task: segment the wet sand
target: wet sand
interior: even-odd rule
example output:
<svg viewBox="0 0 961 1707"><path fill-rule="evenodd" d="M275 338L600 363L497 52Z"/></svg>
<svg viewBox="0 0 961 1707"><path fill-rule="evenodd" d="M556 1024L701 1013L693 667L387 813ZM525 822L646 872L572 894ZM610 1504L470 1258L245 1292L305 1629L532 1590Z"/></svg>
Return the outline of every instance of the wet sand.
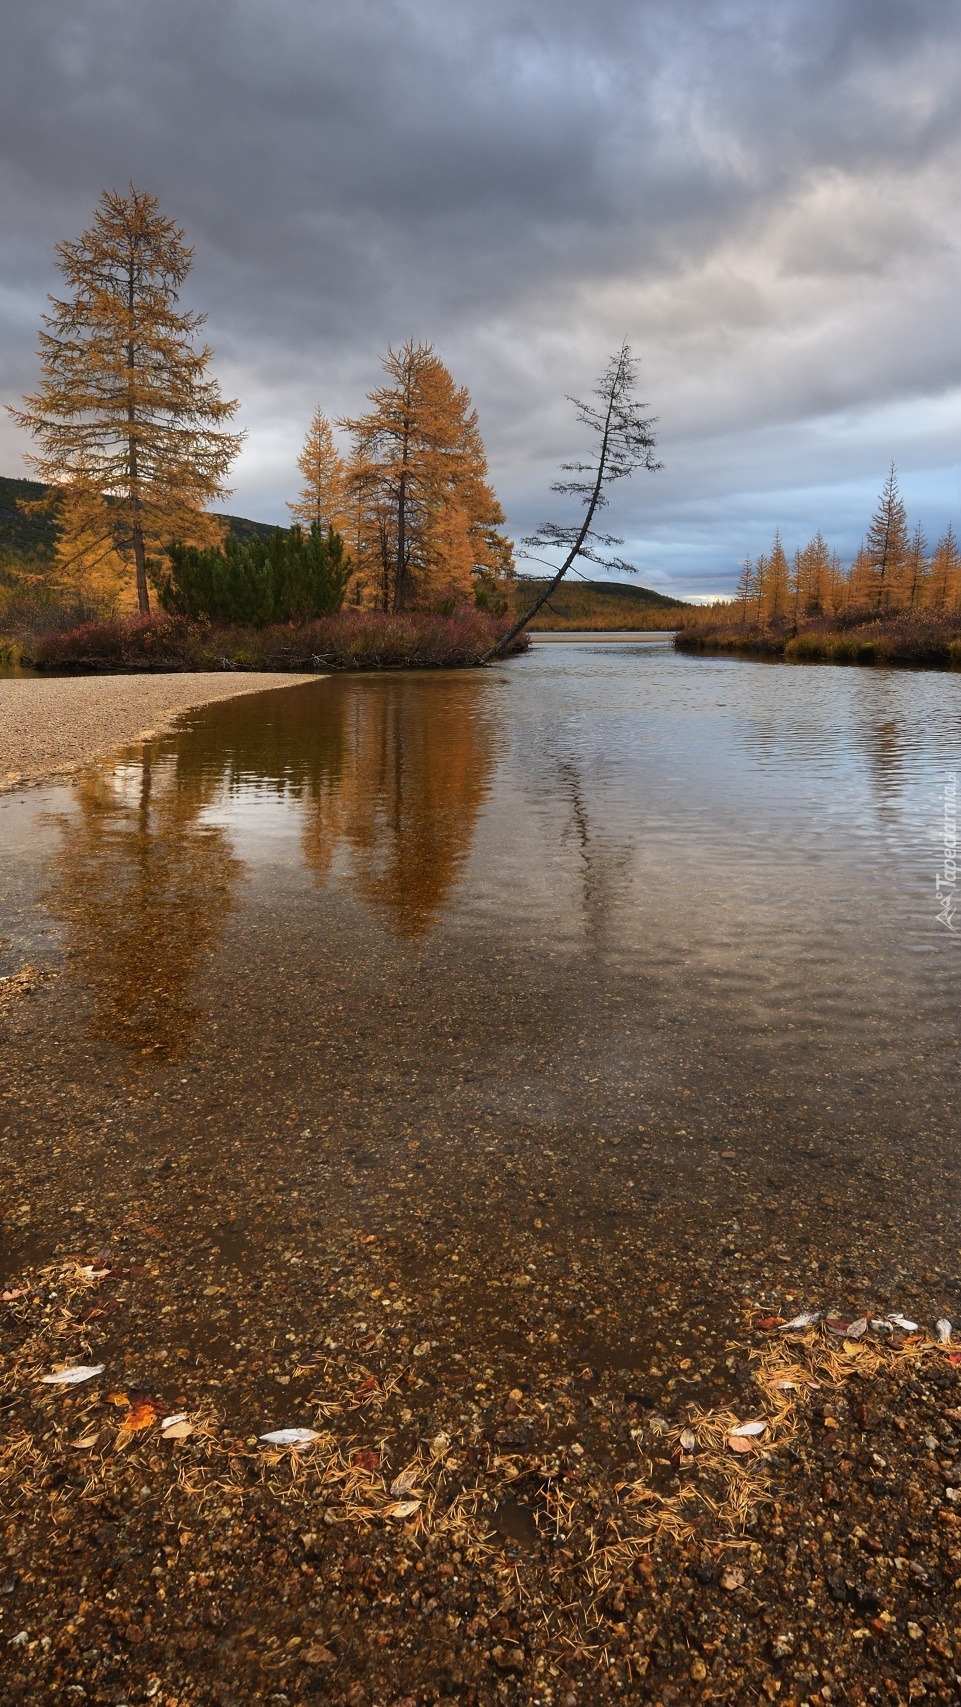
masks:
<svg viewBox="0 0 961 1707"><path fill-rule="evenodd" d="M643 884L629 885L615 810L589 778L584 731L559 744L564 706L519 719L523 760L538 740L531 813L502 727L523 691L510 666L482 678L344 683L208 710L110 775L0 806L0 833L25 870L5 966L36 965L2 1001L3 1459L7 1555L0 1608L11 1698L285 1707L549 1706L956 1701L959 1665L961 1357L932 1327L960 1305L953 1005L943 1011L938 938L922 971L936 998L924 1009L889 904L883 938L851 933L859 953L832 959L848 880L810 863L801 802L793 837L770 825L779 867L757 867L668 753L666 797L644 766L644 828L678 798L696 803L700 837L642 838ZM910 727L883 701L884 846L899 846L893 767ZM665 886L684 847L698 846L704 914L681 913ZM741 884L723 928L738 949L730 966L704 929L728 892L731 861ZM60 1362L105 1366L76 1390L41 1383ZM681 661L668 679L688 725L698 681ZM258 1437L289 1426L313 1431L303 1456ZM836 1327L791 1332L778 1318L830 1309ZM923 1330L861 1328L864 1313L903 1312ZM868 836L848 854L862 891L872 878ZM772 766L772 707L759 706L762 764ZM764 1424L744 1454L727 1437L745 1420ZM711 709L734 690L725 672L709 675ZM850 810L865 811L854 766L844 773ZM769 885L792 906L763 924ZM720 769L728 793L741 775L730 751ZM750 847L763 853L764 817L754 809ZM698 887L682 868L677 891L693 907ZM896 974L902 1003L888 1008L885 979ZM551 683L531 674L536 712ZM882 692L841 680L834 693Z"/></svg>
<svg viewBox="0 0 961 1707"><path fill-rule="evenodd" d="M302 676L278 678L267 673L236 674L201 672L182 674L64 677L0 677L0 791L80 769L125 743L168 729L174 716L203 704L314 679Z"/></svg>

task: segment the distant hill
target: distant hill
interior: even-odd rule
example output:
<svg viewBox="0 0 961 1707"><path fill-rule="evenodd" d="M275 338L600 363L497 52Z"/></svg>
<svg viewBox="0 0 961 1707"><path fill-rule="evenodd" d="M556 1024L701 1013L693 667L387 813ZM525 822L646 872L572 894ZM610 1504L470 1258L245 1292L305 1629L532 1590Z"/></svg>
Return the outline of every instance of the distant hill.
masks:
<svg viewBox="0 0 961 1707"><path fill-rule="evenodd" d="M52 554L56 538L56 526L49 516L25 515L19 507L20 500L34 500L42 498L48 489L40 483L24 479L0 477L0 558L6 553L44 558ZM226 515L224 519L232 532L241 537L266 536L273 531L272 525L258 522L245 518Z"/></svg>
<svg viewBox="0 0 961 1707"><path fill-rule="evenodd" d="M684 602L629 583L565 579L552 599L541 610L530 625L534 631L560 631L577 630L594 631L664 629L677 626L673 613L691 609ZM512 612L518 617L548 583L547 579L522 576L518 580L512 595Z"/></svg>

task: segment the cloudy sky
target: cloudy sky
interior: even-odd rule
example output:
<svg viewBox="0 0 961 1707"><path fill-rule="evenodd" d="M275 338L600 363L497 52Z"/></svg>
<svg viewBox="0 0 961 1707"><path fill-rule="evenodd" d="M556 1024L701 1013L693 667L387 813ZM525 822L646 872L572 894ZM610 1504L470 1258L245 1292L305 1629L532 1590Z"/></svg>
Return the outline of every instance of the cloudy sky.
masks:
<svg viewBox="0 0 961 1707"><path fill-rule="evenodd" d="M896 461L910 513L936 535L950 516L961 524L961 13L956 0L591 0L138 0L2 0L0 396L11 401L36 381L36 330L46 291L55 288L54 243L85 228L100 190L136 182L184 225L197 257L183 299L206 312L217 372L248 432L230 509L279 522L296 484L295 458L312 408L353 413L378 377L380 352L408 336L429 340L476 399L496 486L516 536L564 509L548 492L556 464L580 448L565 393L584 391L624 335L643 359L642 395L657 418L663 472L638 475L612 514L643 583L694 597L731 588L741 556L765 549L777 524L791 547L820 525L843 556L853 554L890 460ZM6 418L0 428L0 473L22 473L24 441Z"/></svg>

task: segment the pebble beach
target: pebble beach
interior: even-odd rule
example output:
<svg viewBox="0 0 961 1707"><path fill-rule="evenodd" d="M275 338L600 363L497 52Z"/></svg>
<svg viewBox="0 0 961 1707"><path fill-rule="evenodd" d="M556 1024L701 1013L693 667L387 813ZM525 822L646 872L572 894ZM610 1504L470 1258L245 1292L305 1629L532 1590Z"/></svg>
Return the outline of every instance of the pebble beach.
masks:
<svg viewBox="0 0 961 1707"><path fill-rule="evenodd" d="M64 775L90 764L122 744L164 731L178 714L206 703L317 678L255 672L240 674L201 672L180 674L64 677L0 677L0 790L21 787L49 777Z"/></svg>

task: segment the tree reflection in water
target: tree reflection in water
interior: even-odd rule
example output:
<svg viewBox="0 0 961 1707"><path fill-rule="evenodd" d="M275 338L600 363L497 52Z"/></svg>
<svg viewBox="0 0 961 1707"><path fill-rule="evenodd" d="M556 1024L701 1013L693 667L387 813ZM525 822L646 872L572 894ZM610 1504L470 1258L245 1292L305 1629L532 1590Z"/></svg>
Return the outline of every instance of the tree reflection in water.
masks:
<svg viewBox="0 0 961 1707"><path fill-rule="evenodd" d="M478 811L490 785L494 747L485 682L448 675L330 680L306 687L244 697L210 706L176 734L146 746L141 759L88 777L76 788L77 811L58 819L62 842L50 865L49 911L66 925L66 947L80 979L93 993L95 1031L130 1046L166 1055L182 1047L203 1017L193 990L204 960L216 949L246 863L232 852L228 830L205 817L205 809L236 795L296 803L301 812L303 856L318 885L341 883L379 913L394 936L413 940L426 932L453 888L473 842Z"/></svg>
<svg viewBox="0 0 961 1707"><path fill-rule="evenodd" d="M184 1045L204 1015L191 992L201 964L216 946L233 901L232 892L245 867L233 854L225 830L202 819L213 792L210 778L184 778L169 757L158 758L149 742L140 761L82 779L76 792L77 812L58 819L62 840L49 868L50 886L45 900L51 914L66 925L65 946L79 979L92 991L95 1033L161 1056L175 1052Z"/></svg>
<svg viewBox="0 0 961 1707"><path fill-rule="evenodd" d="M380 677L361 684L332 684L349 690L341 696L342 762L338 778L313 788L305 805L304 854L319 883L325 883L342 853L347 881L367 903L382 912L393 936L409 940L425 934L451 892L472 847L478 813L490 787L494 744L485 686L476 679Z"/></svg>
<svg viewBox="0 0 961 1707"><path fill-rule="evenodd" d="M213 704L174 740L177 778L251 796L263 794L298 803L302 811L304 857L318 885L342 883L380 913L394 936L408 940L424 934L450 894L472 846L478 812L491 784L494 747L490 682L476 674L419 674L328 678L317 683Z"/></svg>

